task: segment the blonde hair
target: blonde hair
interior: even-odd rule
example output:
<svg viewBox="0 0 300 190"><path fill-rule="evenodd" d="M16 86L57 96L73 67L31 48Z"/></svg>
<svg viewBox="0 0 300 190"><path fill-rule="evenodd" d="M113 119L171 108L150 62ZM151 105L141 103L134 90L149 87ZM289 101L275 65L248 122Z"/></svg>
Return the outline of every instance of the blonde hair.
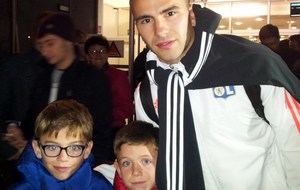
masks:
<svg viewBox="0 0 300 190"><path fill-rule="evenodd" d="M74 100L71 99L67 100L58 100L51 103L43 109L38 116L36 120L35 127L35 140L40 140L41 135L51 135L54 133L56 137L61 130L65 128L68 128L67 136L72 136L70 135L76 136L80 131L81 136L88 142L92 140L93 136L93 120L91 115L88 109L82 104Z"/></svg>

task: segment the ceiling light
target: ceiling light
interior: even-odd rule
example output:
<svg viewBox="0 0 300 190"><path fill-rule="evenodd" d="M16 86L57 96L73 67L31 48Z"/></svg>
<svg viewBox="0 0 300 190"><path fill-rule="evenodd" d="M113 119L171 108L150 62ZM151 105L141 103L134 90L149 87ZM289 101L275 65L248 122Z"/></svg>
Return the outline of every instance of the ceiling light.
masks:
<svg viewBox="0 0 300 190"><path fill-rule="evenodd" d="M243 24L242 22L234 22L236 23L234 24L239 26Z"/></svg>
<svg viewBox="0 0 300 190"><path fill-rule="evenodd" d="M259 17L254 20L258 21L260 21L258 22L265 20L263 18Z"/></svg>
<svg viewBox="0 0 300 190"><path fill-rule="evenodd" d="M296 22L295 21L287 21L288 24L292 24Z"/></svg>

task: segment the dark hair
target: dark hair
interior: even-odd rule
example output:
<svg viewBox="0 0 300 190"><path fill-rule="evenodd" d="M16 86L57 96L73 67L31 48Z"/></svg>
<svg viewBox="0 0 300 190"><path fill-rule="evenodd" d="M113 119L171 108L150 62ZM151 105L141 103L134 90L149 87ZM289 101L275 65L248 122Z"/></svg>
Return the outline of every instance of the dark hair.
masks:
<svg viewBox="0 0 300 190"><path fill-rule="evenodd" d="M117 132L114 142L114 151L117 156L117 151L120 151L122 145L125 144L130 144L141 145L139 144L146 145L152 145L156 147L154 148L158 148L159 138L159 129L155 127L151 124L146 122L140 121L133 121L126 126L122 128Z"/></svg>
<svg viewBox="0 0 300 190"><path fill-rule="evenodd" d="M266 39L272 37L277 37L275 38L280 39L279 30L277 26L270 24L266 24L268 25L265 25L260 29L259 34L259 38L262 42L263 39Z"/></svg>
<svg viewBox="0 0 300 190"><path fill-rule="evenodd" d="M296 41L299 45L300 43L300 34L294 34L296 35L291 35L289 38L290 41Z"/></svg>
<svg viewBox="0 0 300 190"><path fill-rule="evenodd" d="M96 35L98 36L93 36L87 39L85 43L85 48L84 46L85 53L89 54L88 53L88 51L91 46L96 45L100 45L106 47L107 50L109 50L109 43L107 39L107 38L102 35Z"/></svg>

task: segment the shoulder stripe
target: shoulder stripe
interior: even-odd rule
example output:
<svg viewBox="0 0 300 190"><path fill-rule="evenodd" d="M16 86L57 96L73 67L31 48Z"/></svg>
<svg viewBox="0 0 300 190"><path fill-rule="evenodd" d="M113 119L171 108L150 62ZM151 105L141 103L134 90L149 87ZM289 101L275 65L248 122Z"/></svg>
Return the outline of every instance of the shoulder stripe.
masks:
<svg viewBox="0 0 300 190"><path fill-rule="evenodd" d="M285 92L285 97L286 103L290 111L294 121L299 133L300 133L300 106L298 102L286 91Z"/></svg>

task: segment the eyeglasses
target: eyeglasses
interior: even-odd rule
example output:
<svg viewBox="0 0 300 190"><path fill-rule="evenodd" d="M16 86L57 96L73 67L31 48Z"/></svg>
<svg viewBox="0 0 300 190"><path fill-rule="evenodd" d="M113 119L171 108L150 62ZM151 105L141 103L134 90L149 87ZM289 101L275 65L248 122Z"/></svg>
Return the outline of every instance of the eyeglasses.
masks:
<svg viewBox="0 0 300 190"><path fill-rule="evenodd" d="M84 145L71 145L66 147L62 147L57 145L41 145L40 143L40 146L42 149L44 153L47 157L56 157L60 155L62 150L65 150L67 155L70 157L77 157L81 156L84 151L86 148L86 146Z"/></svg>
<svg viewBox="0 0 300 190"><path fill-rule="evenodd" d="M107 52L107 51L103 49L97 50L93 49L95 50L91 50L90 49L89 54L93 56L106 54Z"/></svg>

